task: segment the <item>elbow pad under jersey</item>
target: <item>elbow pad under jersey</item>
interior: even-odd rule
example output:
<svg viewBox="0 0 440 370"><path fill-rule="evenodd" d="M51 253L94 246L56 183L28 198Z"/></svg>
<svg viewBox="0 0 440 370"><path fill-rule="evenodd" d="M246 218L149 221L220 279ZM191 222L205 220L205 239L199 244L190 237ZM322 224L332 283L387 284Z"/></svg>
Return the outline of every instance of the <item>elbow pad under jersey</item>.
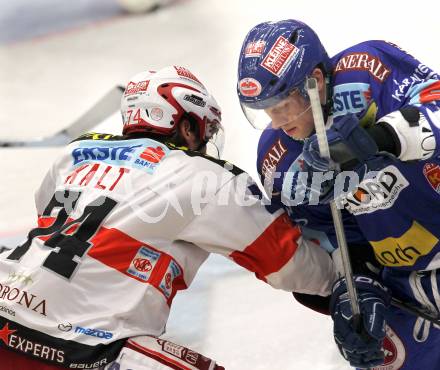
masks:
<svg viewBox="0 0 440 370"><path fill-rule="evenodd" d="M391 135L394 141L396 154L397 158L403 161L420 160L424 160L434 156L437 148L436 141L436 136L433 130L433 123L422 110L414 106L408 106L388 114L378 120L377 124L387 130Z"/></svg>

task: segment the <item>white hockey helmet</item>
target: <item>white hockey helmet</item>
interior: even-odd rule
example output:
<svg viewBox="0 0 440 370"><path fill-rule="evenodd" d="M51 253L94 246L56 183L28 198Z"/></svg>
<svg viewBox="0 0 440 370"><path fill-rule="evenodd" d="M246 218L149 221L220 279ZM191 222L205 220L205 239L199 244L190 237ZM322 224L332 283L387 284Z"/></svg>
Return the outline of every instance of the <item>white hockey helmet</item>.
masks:
<svg viewBox="0 0 440 370"><path fill-rule="evenodd" d="M167 136L173 135L184 116L196 122L199 128L201 142L206 143L214 139L218 140L223 129L221 125L221 111L214 97L209 93L201 82L188 69L178 66L168 66L156 72L150 71L140 73L132 77L126 88L121 101L121 111L124 124L123 129L123 135L127 134L147 132ZM216 142L216 147L221 150L222 143Z"/></svg>

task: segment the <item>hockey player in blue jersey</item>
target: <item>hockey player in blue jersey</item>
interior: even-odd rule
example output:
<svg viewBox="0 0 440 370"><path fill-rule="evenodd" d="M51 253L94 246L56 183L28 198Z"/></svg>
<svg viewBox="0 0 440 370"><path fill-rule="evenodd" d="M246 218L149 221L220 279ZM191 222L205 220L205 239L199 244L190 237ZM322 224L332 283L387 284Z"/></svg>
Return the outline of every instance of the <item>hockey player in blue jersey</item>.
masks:
<svg viewBox="0 0 440 370"><path fill-rule="evenodd" d="M382 41L368 41L349 48L329 58L317 35L304 23L292 19L274 23L268 22L257 25L246 36L239 60L238 93L244 114L254 126L264 129L258 147L258 169L265 187L271 191L273 201L283 201L292 218L306 223L305 234L319 239L323 247L330 251L336 246L331 214L324 204L334 197L333 177L324 172L319 191L310 185L308 172L333 169L328 162L320 158L316 138L306 139L314 134L314 123L305 86L306 78L316 77L325 120L332 126L329 136L333 158L342 163L342 169L355 169L362 180L367 170L384 170L374 179L365 178L356 192L346 195L344 202L350 214L344 213L344 225L351 250L372 249L362 244L364 236L373 247L376 258L382 268L368 274L357 261L352 261L355 273L362 273L355 280L358 291L360 308L364 316L364 335L360 336L350 325L350 312L343 280L335 285L330 307L334 323L335 339L343 355L353 366L392 370L435 369L440 368L440 354L432 349L440 343L440 332L428 322L389 306L390 287L394 296L436 312L440 309L440 296L437 290L436 268L437 242L440 235L435 229L440 178L440 166L436 144L439 140L440 116L438 104L440 86L439 77L434 71L393 44ZM377 151L386 152L393 156L375 156ZM384 321L388 323L385 340ZM404 162L419 160L416 164Z"/></svg>

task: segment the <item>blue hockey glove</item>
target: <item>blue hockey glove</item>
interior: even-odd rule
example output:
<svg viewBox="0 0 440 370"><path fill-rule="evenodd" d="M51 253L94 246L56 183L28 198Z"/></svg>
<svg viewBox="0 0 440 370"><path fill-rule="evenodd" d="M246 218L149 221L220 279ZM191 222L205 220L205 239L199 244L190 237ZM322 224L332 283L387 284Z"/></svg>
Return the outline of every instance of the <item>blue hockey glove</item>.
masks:
<svg viewBox="0 0 440 370"><path fill-rule="evenodd" d="M327 138L329 145L331 161L321 157L319 150L317 135L316 134L305 140L303 151L303 156L307 166L316 171L326 171L335 169L334 162L339 163L342 169L352 169L357 166L362 165L369 161L378 152L378 148L375 142L362 127L360 127L358 118L353 114L349 114L333 124L327 131Z"/></svg>
<svg viewBox="0 0 440 370"><path fill-rule="evenodd" d="M388 289L370 277L360 275L355 277L354 280L358 295L358 299L361 316L358 328L353 327L353 317L347 291L345 278L338 280L333 287L333 291L330 302L330 310L334 323L334 337L340 351L344 358L348 360L351 366L362 368L367 368L377 366L383 364L384 360L384 353L382 347L385 336L385 319L386 311L390 304L391 299L391 295Z"/></svg>
<svg viewBox="0 0 440 370"><path fill-rule="evenodd" d="M363 178L368 170L382 168L381 163L370 167L365 165L367 161L372 163L378 161L374 155L379 151L374 140L368 135L366 131L359 126L359 121L355 115L347 115L327 130L327 138L330 151L331 159L323 158L320 154L317 136L315 135L305 140L302 154L304 161L302 170L308 173L307 179L313 179L314 172L323 172L333 171L331 178L323 182L320 189L314 189L315 193L319 191L319 199L320 203L328 203L338 195L334 193L333 189L336 177L340 173L337 163L342 170L355 170L359 177L360 182ZM308 189L312 188L311 184L307 184Z"/></svg>

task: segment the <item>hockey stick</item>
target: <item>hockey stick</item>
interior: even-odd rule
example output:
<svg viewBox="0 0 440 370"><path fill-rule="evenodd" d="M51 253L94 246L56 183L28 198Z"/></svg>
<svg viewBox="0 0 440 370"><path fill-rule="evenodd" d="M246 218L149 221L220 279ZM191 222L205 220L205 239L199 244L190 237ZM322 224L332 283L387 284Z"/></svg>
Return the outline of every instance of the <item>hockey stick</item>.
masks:
<svg viewBox="0 0 440 370"><path fill-rule="evenodd" d="M341 253L341 257L347 289L348 295L353 316L352 320L354 329L362 335L361 324L361 317L358 299L357 291L353 280L353 276L343 224L341 213L339 207L338 209L335 199L330 204L333 221L335 228L338 246ZM318 91L317 80L314 78L307 78L306 83L306 87L310 100L320 154L323 157L330 159L330 152L327 138L325 125Z"/></svg>
<svg viewBox="0 0 440 370"><path fill-rule="evenodd" d="M0 141L0 148L29 147L41 147L62 146L67 144L74 139L98 124L103 121L115 112L116 112L120 105L120 100L125 88L119 85L113 88L88 110L66 128L55 134L47 137L26 141Z"/></svg>
<svg viewBox="0 0 440 370"><path fill-rule="evenodd" d="M357 292L353 280L353 276L343 224L340 210L337 206L336 202L333 200L330 204L332 216L335 228L338 246L340 250L345 279L352 312L353 314L353 324L355 328L359 328L360 320L360 312ZM318 90L316 78L308 78L306 82L306 87L310 100L319 148L321 157L330 158L330 152L327 138L325 125Z"/></svg>
<svg viewBox="0 0 440 370"><path fill-rule="evenodd" d="M432 323L433 324L440 325L440 316L433 313L429 311L423 310L423 309L404 302L394 297L392 297L391 302L392 305L396 307L401 309L401 310L413 315L424 319Z"/></svg>
<svg viewBox="0 0 440 370"><path fill-rule="evenodd" d="M356 288L353 281L353 275L351 267L342 219L340 210L337 206L335 201L332 201L330 205L337 238L338 246L340 250L345 279L346 279L347 290L353 316L353 325L356 331L360 329L361 318ZM318 91L316 78L308 78L306 84L306 88L310 98L311 105L320 152L321 157L330 158L330 154L322 111ZM420 317L434 324L440 325L440 316L432 313L392 297L391 304L410 314Z"/></svg>

